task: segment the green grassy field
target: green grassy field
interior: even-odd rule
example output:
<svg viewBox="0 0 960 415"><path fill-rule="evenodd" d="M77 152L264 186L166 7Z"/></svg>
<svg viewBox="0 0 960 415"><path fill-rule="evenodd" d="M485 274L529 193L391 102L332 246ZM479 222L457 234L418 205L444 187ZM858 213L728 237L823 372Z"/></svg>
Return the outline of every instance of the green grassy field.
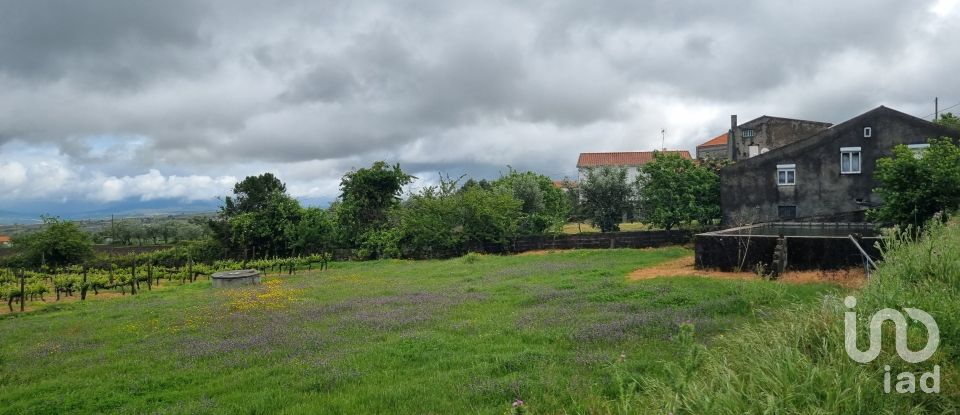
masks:
<svg viewBox="0 0 960 415"><path fill-rule="evenodd" d="M792 304L813 302L836 287L828 285L791 285L773 282L670 278L630 282L624 278L631 270L692 254L682 247L651 250L586 250L527 256L470 256L444 261L396 261L336 263L331 270L270 279L257 288L215 292L206 281L137 296L56 306L29 314L0 318L0 413L466 413L503 414L517 398L524 400L531 413L603 413L611 411L619 393L613 363L637 377L665 377L664 363L678 360L675 338L680 322L694 324L698 341L709 344L729 330L767 319L779 309Z"/></svg>

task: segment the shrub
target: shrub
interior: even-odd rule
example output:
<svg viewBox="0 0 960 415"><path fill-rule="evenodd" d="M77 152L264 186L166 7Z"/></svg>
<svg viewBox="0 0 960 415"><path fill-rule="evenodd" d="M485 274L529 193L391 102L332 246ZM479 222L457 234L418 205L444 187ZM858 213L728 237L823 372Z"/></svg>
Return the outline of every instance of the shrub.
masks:
<svg viewBox="0 0 960 415"><path fill-rule="evenodd" d="M935 213L960 207L960 148L945 138L938 140L931 140L929 148L918 155L903 145L895 146L892 157L879 159L875 175L880 185L875 191L883 198L883 205L870 211L870 217L875 221L905 225L920 225L932 217Z"/></svg>

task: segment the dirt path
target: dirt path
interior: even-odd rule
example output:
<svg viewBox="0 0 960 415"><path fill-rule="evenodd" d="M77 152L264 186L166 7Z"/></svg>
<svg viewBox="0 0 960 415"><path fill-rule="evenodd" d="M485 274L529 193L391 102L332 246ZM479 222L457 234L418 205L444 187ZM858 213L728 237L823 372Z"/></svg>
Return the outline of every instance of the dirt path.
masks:
<svg viewBox="0 0 960 415"><path fill-rule="evenodd" d="M639 280L683 276L696 276L708 278L746 280L760 280L761 278L754 273L746 272L726 272L707 270L698 270L694 268L694 257L690 255L676 260L670 261L651 267L640 268L632 272L626 277L630 280ZM845 287L855 288L861 286L866 280L863 269L856 268L852 269L831 271L793 271L785 273L779 280L788 283L811 283L824 282L838 284Z"/></svg>

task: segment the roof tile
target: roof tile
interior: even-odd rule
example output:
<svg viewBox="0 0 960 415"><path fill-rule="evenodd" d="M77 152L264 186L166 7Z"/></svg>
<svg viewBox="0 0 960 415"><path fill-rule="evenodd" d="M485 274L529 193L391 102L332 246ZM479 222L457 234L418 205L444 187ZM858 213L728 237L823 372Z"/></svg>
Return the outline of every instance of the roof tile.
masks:
<svg viewBox="0 0 960 415"><path fill-rule="evenodd" d="M726 145L728 140L728 133L724 133L712 139L697 146L698 148L703 147L711 146Z"/></svg>
<svg viewBox="0 0 960 415"><path fill-rule="evenodd" d="M640 152L616 152L594 153L580 153L577 165L578 168L585 167L614 166L637 166L645 164L653 160L654 151L644 151ZM667 150L662 153L675 153L686 159L692 159L689 151L683 150Z"/></svg>

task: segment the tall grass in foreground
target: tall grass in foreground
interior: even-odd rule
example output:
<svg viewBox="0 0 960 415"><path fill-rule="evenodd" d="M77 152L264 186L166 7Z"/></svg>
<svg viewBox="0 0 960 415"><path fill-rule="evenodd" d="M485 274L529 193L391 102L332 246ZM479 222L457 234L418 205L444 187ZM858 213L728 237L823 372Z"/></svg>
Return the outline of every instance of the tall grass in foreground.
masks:
<svg viewBox="0 0 960 415"><path fill-rule="evenodd" d="M779 318L733 331L722 336L702 357L702 361L685 364L689 369L675 363L668 365L680 373L665 379L642 378L634 395L640 413L755 414L895 414L960 413L960 267L960 222L954 220L947 224L932 223L920 238L914 241L890 235L885 259L871 280L856 296L860 350L866 349L866 329L870 316L879 309L914 307L930 313L936 320L940 329L940 347L930 360L915 364L904 362L895 352L893 323L884 324L883 353L870 364L859 364L847 356L844 348L843 297L824 296L820 307L796 306L782 312ZM940 365L941 389L939 394L884 392L884 365L890 365L894 385L898 373L909 371L917 376ZM926 328L912 322L909 332L911 350L920 350L926 342ZM697 343L680 343L681 348L704 348Z"/></svg>

